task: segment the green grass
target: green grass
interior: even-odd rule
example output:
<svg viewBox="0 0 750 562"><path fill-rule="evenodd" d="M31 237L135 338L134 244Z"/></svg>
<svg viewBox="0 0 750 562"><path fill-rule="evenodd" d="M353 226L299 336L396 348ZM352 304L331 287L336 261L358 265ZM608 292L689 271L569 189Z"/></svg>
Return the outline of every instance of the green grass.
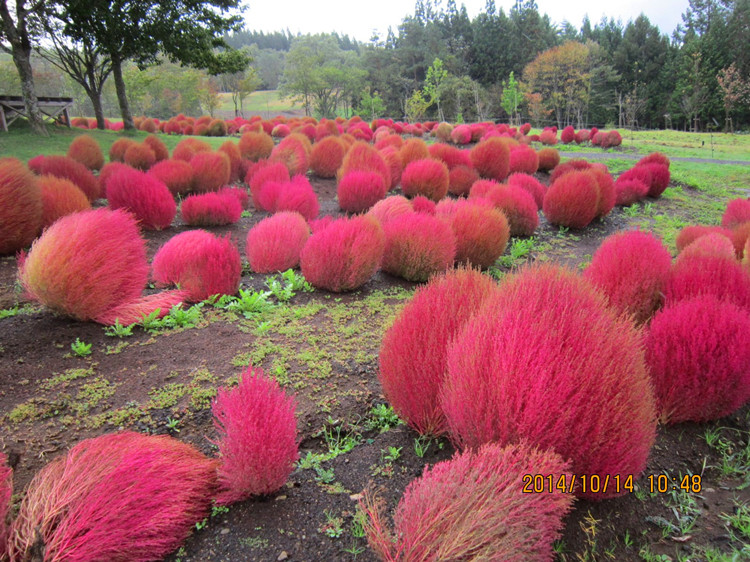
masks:
<svg viewBox="0 0 750 562"><path fill-rule="evenodd" d="M301 106L294 106L290 100L280 100L278 90L265 90L251 93L243 102L243 110L246 114L259 113L269 118L274 116L282 112L299 110ZM220 95L222 102L218 109L221 111L234 111L234 106L230 93L221 93Z"/></svg>

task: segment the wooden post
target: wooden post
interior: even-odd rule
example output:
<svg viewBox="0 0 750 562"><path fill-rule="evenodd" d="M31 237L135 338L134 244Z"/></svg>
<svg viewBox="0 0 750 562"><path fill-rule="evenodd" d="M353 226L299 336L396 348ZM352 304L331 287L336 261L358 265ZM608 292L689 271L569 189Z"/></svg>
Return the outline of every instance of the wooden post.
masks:
<svg viewBox="0 0 750 562"><path fill-rule="evenodd" d="M0 104L0 127L4 132L8 132L8 127L5 114L5 109L4 105Z"/></svg>

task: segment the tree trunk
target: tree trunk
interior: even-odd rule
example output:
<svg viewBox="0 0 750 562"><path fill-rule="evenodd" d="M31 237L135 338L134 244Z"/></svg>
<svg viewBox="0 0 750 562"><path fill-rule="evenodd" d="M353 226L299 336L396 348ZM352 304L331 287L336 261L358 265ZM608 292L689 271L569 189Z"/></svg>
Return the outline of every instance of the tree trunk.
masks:
<svg viewBox="0 0 750 562"><path fill-rule="evenodd" d="M39 107L37 95L36 94L32 68L30 62L31 47L13 45L12 52L14 62L19 74L22 92L29 124L35 133L44 136L49 136L49 134L43 120L43 115Z"/></svg>
<svg viewBox="0 0 750 562"><path fill-rule="evenodd" d="M93 90L89 90L87 94L92 104L97 122L97 128L103 131L106 127L103 111L101 96L101 92L97 92Z"/></svg>
<svg viewBox="0 0 750 562"><path fill-rule="evenodd" d="M117 96L124 125L124 130L136 130L132 115L130 111L129 103L127 98L125 85L122 74L122 62L117 58L113 56L112 61L113 77L114 75Z"/></svg>

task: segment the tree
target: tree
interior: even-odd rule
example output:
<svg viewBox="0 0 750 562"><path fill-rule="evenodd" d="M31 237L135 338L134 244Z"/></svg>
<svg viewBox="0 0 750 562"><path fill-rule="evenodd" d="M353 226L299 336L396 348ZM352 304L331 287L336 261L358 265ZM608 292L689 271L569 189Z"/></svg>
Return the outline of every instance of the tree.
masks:
<svg viewBox="0 0 750 562"><path fill-rule="evenodd" d="M129 105L122 72L125 61L133 58L141 68L154 62L159 52L164 52L170 59L201 68L210 68L213 74L221 72L222 60L214 50L225 45L217 35L238 27L240 20L239 15L229 13L238 8L238 0L166 0L158 2L143 0L124 2L120 0L66 0L60 19L65 22L63 33L75 42L89 42L97 47L110 58L122 117L126 129L135 129Z"/></svg>
<svg viewBox="0 0 750 562"><path fill-rule="evenodd" d="M371 91L371 87L365 87L363 90L361 99L358 105L354 110L356 114L371 120L381 117L385 114L385 104L378 91Z"/></svg>
<svg viewBox="0 0 750 562"><path fill-rule="evenodd" d="M406 103L406 116L408 121L414 123L422 120L430 104L429 100L425 100L421 90L414 90L411 96Z"/></svg>
<svg viewBox="0 0 750 562"><path fill-rule="evenodd" d="M750 101L750 80L742 76L733 62L730 66L721 70L717 76L717 80L723 94L725 113L725 130L734 130L732 125L731 116L733 112L739 105Z"/></svg>
<svg viewBox="0 0 750 562"><path fill-rule="evenodd" d="M240 116L242 113L244 99L251 93L257 89L260 84L260 80L254 68L247 68L252 61L252 58L245 49L227 51L222 57L218 59L222 72L217 74L223 91L231 93L234 109L235 117Z"/></svg>
<svg viewBox="0 0 750 562"><path fill-rule="evenodd" d="M39 107L34 81L34 77L31 64L31 54L34 35L38 33L39 22L44 19L47 6L45 0L39 0L28 6L26 0L16 0L14 14L9 10L7 0L1 0L0 5L0 49L12 55L13 60L19 75L26 113L31 127L34 132L47 137L48 133L43 121L43 115Z"/></svg>
<svg viewBox="0 0 750 562"><path fill-rule="evenodd" d="M448 72L444 67L441 59L436 58L428 69L425 81L424 92L430 101L430 105L437 104L438 118L441 122L445 120L440 103L441 101L441 85L448 76Z"/></svg>
<svg viewBox="0 0 750 562"><path fill-rule="evenodd" d="M515 123L520 124L519 120L518 110L522 97L519 83L515 79L513 70L511 72L508 81L503 87L501 102L503 108L510 118L511 123Z"/></svg>

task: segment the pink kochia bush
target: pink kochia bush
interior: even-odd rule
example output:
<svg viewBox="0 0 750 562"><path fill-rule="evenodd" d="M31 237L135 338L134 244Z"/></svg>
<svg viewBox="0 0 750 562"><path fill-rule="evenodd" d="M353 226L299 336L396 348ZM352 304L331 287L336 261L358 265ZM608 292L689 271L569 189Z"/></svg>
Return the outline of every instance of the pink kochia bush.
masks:
<svg viewBox="0 0 750 562"><path fill-rule="evenodd" d="M28 165L30 169L39 175L49 174L70 180L80 188L91 202L102 196L100 183L94 175L82 164L66 156L41 156L41 155L29 160Z"/></svg>
<svg viewBox="0 0 750 562"><path fill-rule="evenodd" d="M730 201L727 205L726 209L722 217L722 226L729 229L732 229L743 224L743 223L750 222L750 199L745 199L739 198Z"/></svg>
<svg viewBox="0 0 750 562"><path fill-rule="evenodd" d="M13 253L23 248L32 242L37 235L42 225L43 213L42 192L36 177L20 160L13 158L0 158L0 255Z"/></svg>
<svg viewBox="0 0 750 562"><path fill-rule="evenodd" d="M319 202L310 182L305 175L300 174L293 177L292 180L281 185L275 194L275 202L273 202L273 197L269 197L270 202L267 204L274 212L289 211L300 213L307 220L313 220L318 216L320 208Z"/></svg>
<svg viewBox="0 0 750 562"><path fill-rule="evenodd" d="M250 168L246 176L245 181L250 187L251 196L254 206L257 210L268 211L273 211L275 208L275 202L279 189L278 184L286 183L290 181L289 171L283 163L279 162L270 163L264 160L257 163ZM268 197L272 192L276 192L272 197ZM273 184L270 188L267 184ZM263 194L267 189L268 193Z"/></svg>
<svg viewBox="0 0 750 562"><path fill-rule="evenodd" d="M296 212L279 212L260 221L247 234L246 254L251 268L258 273L270 273L295 268L299 265L301 251L310 235L310 229L303 216Z"/></svg>
<svg viewBox="0 0 750 562"><path fill-rule="evenodd" d="M141 294L148 280L149 268L146 258L146 247L134 217L125 211L102 208L72 214L61 218L52 225L33 244L28 254L19 264L19 278L28 296L55 311L83 321L91 320L104 324L113 324L117 318L124 326L139 321L144 314L149 314L158 308L165 314L185 296L180 292L168 292L141 298Z"/></svg>
<svg viewBox="0 0 750 562"><path fill-rule="evenodd" d="M346 212L355 213L366 211L385 196L387 189L383 176L375 172L354 170L343 176L339 182L337 190L337 195L339 207Z"/></svg>
<svg viewBox="0 0 750 562"><path fill-rule="evenodd" d="M218 192L211 192L188 196L182 201L181 210L183 221L187 224L193 226L218 226L236 223L240 219L242 212L242 204L236 195L226 189Z"/></svg>
<svg viewBox="0 0 750 562"><path fill-rule="evenodd" d="M366 213L377 218L382 226L397 216L414 211L412 202L400 195L393 195L379 201Z"/></svg>
<svg viewBox="0 0 750 562"><path fill-rule="evenodd" d="M216 443L219 449L220 465L218 471L219 494L216 500L218 504L230 504L252 496L269 494L281 488L290 475L299 456L298 449L297 426L295 414L296 400L285 394L276 381L265 376L262 369L250 367L241 376L238 387L232 389L220 388L212 406L214 421L219 437Z"/></svg>
<svg viewBox="0 0 750 562"><path fill-rule="evenodd" d="M471 151L470 155L472 163L479 174L483 177L500 181L504 180L508 175L510 171L510 150L505 139L495 137L479 142Z"/></svg>
<svg viewBox="0 0 750 562"><path fill-rule="evenodd" d="M547 191L543 203L543 211L548 221L552 224L578 229L584 228L596 217L599 209L599 191L597 181L590 173L574 171L566 174L554 181Z"/></svg>
<svg viewBox="0 0 750 562"><path fill-rule="evenodd" d="M663 293L671 268L671 255L667 247L651 233L636 231L616 233L606 238L594 254L591 262L584 272L584 276L606 294L610 304L617 312L631 315L636 323L641 324L647 322L663 302Z"/></svg>
<svg viewBox="0 0 750 562"><path fill-rule="evenodd" d="M334 220L313 233L307 241L300 255L300 265L303 276L313 286L334 292L351 291L366 283L376 272L383 257L385 242L383 230L376 218L366 215Z"/></svg>
<svg viewBox="0 0 750 562"><path fill-rule="evenodd" d="M559 537L565 515L570 511L573 500L572 495L555 490L551 493L531 494L523 493L527 474L550 475L553 481L570 478L569 464L552 451L542 451L525 444L503 446L488 444L476 450L458 453L450 460L425 468L423 475L408 485L394 515L394 531L390 530L384 515L384 503L366 492L360 506L367 516L365 530L369 544L379 558L385 561L492 560L511 562L541 562L554 560L553 543Z"/></svg>
<svg viewBox="0 0 750 562"><path fill-rule="evenodd" d="M689 253L686 248L674 263L670 276L665 288L665 306L671 306L681 300L688 299L695 296L709 294L737 305L750 312L750 277L733 255L712 252Z"/></svg>
<svg viewBox="0 0 750 562"><path fill-rule="evenodd" d="M425 282L431 275L444 271L453 264L456 253L456 240L450 225L432 215L415 212L401 215L386 223L383 227L385 234L385 247L382 264L382 270L410 281Z"/></svg>
<svg viewBox="0 0 750 562"><path fill-rule="evenodd" d="M134 169L121 169L111 176L107 184L107 198L112 209L124 208L132 213L136 217L143 228L150 230L161 230L170 226L176 214L177 208L174 198L165 184L154 177Z"/></svg>
<svg viewBox="0 0 750 562"><path fill-rule="evenodd" d="M179 547L199 521L207 515L216 484L216 461L209 459L192 446L166 436L151 436L130 432L120 432L82 441L63 456L57 458L41 470L29 484L11 529L8 552L11 560L31 560L41 541L44 549L44 560L74 560L84 562L103 560L147 561L160 559Z"/></svg>
<svg viewBox="0 0 750 562"><path fill-rule="evenodd" d="M152 278L161 286L179 285L180 289L186 293L185 300L192 302L200 302L212 295L234 295L238 290L242 267L239 251L230 237L218 237L211 233L201 230L190 230L174 236L157 251L152 262Z"/></svg>
<svg viewBox="0 0 750 562"><path fill-rule="evenodd" d="M430 158L425 158L412 161L404 168L401 178L401 184L404 195L411 197L422 195L434 201L438 201L447 195L449 184L449 171L447 166L442 161Z"/></svg>
<svg viewBox="0 0 750 562"><path fill-rule="evenodd" d="M480 307L497 286L491 278L475 270L460 268L434 277L425 286L418 288L413 297L399 313L391 327L386 331L380 348L378 377L386 398L400 418L421 434L438 435L445 433L447 426L439 401L440 389L445 376L447 347L460 332L466 322Z"/></svg>
<svg viewBox="0 0 750 562"><path fill-rule="evenodd" d="M750 313L729 302L722 302L713 295L704 295L680 302L659 312L652 321L646 342L646 357L652 378L661 419L668 424L685 421L709 421L729 415L750 400Z"/></svg>
<svg viewBox="0 0 750 562"><path fill-rule="evenodd" d="M447 374L442 389L442 407L448 423L451 439L461 447L477 447L488 442L508 444L525 440L541 448L550 448L571 461L572 473L608 477L638 475L644 470L649 451L655 439L656 415L652 388L646 370L640 335L630 320L618 315L608 307L605 297L588 282L573 272L557 266L528 267L505 280L449 346L447 354ZM590 499L602 499L626 493L611 488L605 493L595 494L578 489L577 494Z"/></svg>

